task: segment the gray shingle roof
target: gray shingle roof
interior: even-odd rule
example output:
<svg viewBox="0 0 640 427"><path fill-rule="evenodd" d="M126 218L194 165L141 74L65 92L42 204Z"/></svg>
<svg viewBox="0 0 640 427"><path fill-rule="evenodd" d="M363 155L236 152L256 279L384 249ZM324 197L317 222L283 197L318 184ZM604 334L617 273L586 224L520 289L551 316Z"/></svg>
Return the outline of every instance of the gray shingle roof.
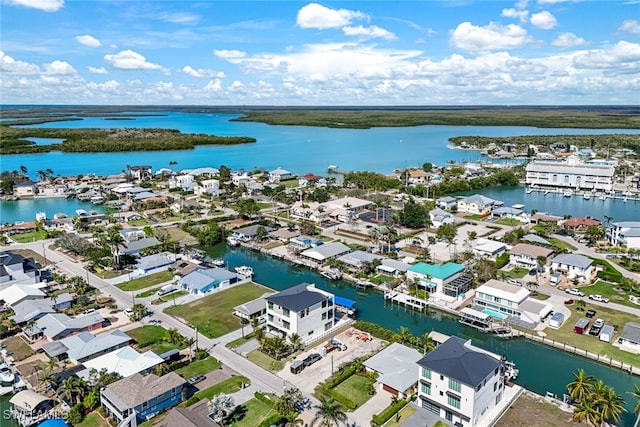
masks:
<svg viewBox="0 0 640 427"><path fill-rule="evenodd" d="M69 330L81 330L87 327L104 321L104 318L97 312L96 312L85 315L81 315L73 318L61 313L54 313L48 314L37 320L36 325L45 335L51 339L54 339L63 332Z"/></svg>
<svg viewBox="0 0 640 427"><path fill-rule="evenodd" d="M582 255L576 254L561 254L553 258L552 262L555 263L564 264L584 269L588 267L592 264L592 260Z"/></svg>
<svg viewBox="0 0 640 427"><path fill-rule="evenodd" d="M219 283L239 277L237 274L222 268L211 268L207 269L195 270L180 279L179 282L180 286L187 288L191 290L197 289L201 289L214 282Z"/></svg>
<svg viewBox="0 0 640 427"><path fill-rule="evenodd" d="M107 386L102 392L108 400L117 406L119 410L124 410L135 407L167 392L173 388L182 386L186 383L184 379L174 372L171 372L161 377L151 374L144 376L137 374L132 375L115 382Z"/></svg>
<svg viewBox="0 0 640 427"><path fill-rule="evenodd" d="M333 257L350 252L351 250L349 247L340 242L330 242L302 252L302 255L321 261Z"/></svg>
<svg viewBox="0 0 640 427"><path fill-rule="evenodd" d="M622 338L635 343L640 343L640 324L632 322L627 322L622 331L620 338Z"/></svg>
<svg viewBox="0 0 640 427"><path fill-rule="evenodd" d="M296 312L328 299L328 297L320 292L309 290L308 287L312 285L308 283L302 283L273 295L266 297L267 301Z"/></svg>
<svg viewBox="0 0 640 427"><path fill-rule="evenodd" d="M103 351L131 341L130 337L120 330L113 330L111 332L95 336L88 332L83 332L60 340L68 349L67 353L72 360L81 360Z"/></svg>
<svg viewBox="0 0 640 427"><path fill-rule="evenodd" d="M458 337L452 336L442 344L418 361L419 365L458 381L474 388L486 378L491 372L500 367L501 363L499 360L483 352L474 349L469 346L465 345L466 341Z"/></svg>

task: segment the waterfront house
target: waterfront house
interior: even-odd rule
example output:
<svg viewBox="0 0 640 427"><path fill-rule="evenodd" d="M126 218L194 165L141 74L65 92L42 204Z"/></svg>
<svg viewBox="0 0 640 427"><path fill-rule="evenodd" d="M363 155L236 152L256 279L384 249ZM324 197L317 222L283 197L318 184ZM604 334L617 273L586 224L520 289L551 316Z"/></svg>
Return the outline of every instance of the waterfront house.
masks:
<svg viewBox="0 0 640 427"><path fill-rule="evenodd" d="M537 225L540 224L544 225L545 224L559 224L563 218L559 216L550 215L545 213L536 213L531 216L530 222Z"/></svg>
<svg viewBox="0 0 640 427"><path fill-rule="evenodd" d="M289 239L288 246L294 250L302 251L310 248L314 248L324 244L322 240L317 238L303 235L299 235Z"/></svg>
<svg viewBox="0 0 640 427"><path fill-rule="evenodd" d="M41 265L35 261L33 257L24 257L17 253L10 251L2 251L0 254L0 284L19 283L37 283L39 280Z"/></svg>
<svg viewBox="0 0 640 427"><path fill-rule="evenodd" d="M161 253L149 255L136 260L136 269L132 274L132 278L166 270L176 261L176 255L169 252L161 252Z"/></svg>
<svg viewBox="0 0 640 427"><path fill-rule="evenodd" d="M449 196L445 196L445 197L438 198L436 201L436 206L441 209L445 210L449 210L453 208L455 206L457 206L457 199L453 197Z"/></svg>
<svg viewBox="0 0 640 427"><path fill-rule="evenodd" d="M530 298L530 291L522 287L506 283L502 281L491 279L479 287L475 290L474 303L479 309L497 319L513 321L516 320L523 326L532 327L541 322L544 318L550 314L554 306L547 302Z"/></svg>
<svg viewBox="0 0 640 427"><path fill-rule="evenodd" d="M260 297L256 299L240 305L235 307L234 308L233 314L238 317L245 319L250 320L256 317L261 318L266 314L266 297L272 294L271 292L266 292Z"/></svg>
<svg viewBox="0 0 640 427"><path fill-rule="evenodd" d="M203 269L197 269L180 278L177 283L179 287L186 290L190 293L195 294L205 294L218 289L223 289L241 280L239 275L226 269L214 267L215 268Z"/></svg>
<svg viewBox="0 0 640 427"><path fill-rule="evenodd" d="M493 218L505 219L509 219L516 220L527 225L530 221L530 215L528 214L522 209L511 207L500 207L493 210L491 214Z"/></svg>
<svg viewBox="0 0 640 427"><path fill-rule="evenodd" d="M563 229L569 230L580 233L585 232L588 227L595 226L595 227L600 226L600 221L595 219L589 218L574 217L568 219L562 223Z"/></svg>
<svg viewBox="0 0 640 427"><path fill-rule="evenodd" d="M367 370L378 373L377 382L382 390L386 391L399 398L403 398L409 395L411 391L417 384L419 373L417 362L422 358L422 354L414 348L410 348L397 342L390 345L363 362L363 364Z"/></svg>
<svg viewBox="0 0 640 427"><path fill-rule="evenodd" d="M164 362L164 359L151 351L140 353L129 346L126 346L90 359L82 363L86 370L78 372L78 376L88 380L92 369L94 369L98 372L104 369L108 372L114 372L119 374L124 378L128 377L135 374L146 375L152 371L156 366Z"/></svg>
<svg viewBox="0 0 640 427"><path fill-rule="evenodd" d="M200 167L202 168L180 170L180 174L187 174L191 175L195 177L213 177L219 175L219 170L215 168L211 167Z"/></svg>
<svg viewBox="0 0 640 427"><path fill-rule="evenodd" d="M92 313L80 315L74 318L71 318L65 314L61 313L49 313L37 320L35 326L24 331L30 339L40 336L44 336L50 341L61 339L70 335L85 331L90 331L98 329L102 327L105 320L99 312L92 312Z"/></svg>
<svg viewBox="0 0 640 427"><path fill-rule="evenodd" d="M498 207L502 205L502 202L497 201L488 197L478 194L462 198L457 201L457 208L458 212L464 212L476 215L483 216L489 215L494 207Z"/></svg>
<svg viewBox="0 0 640 427"><path fill-rule="evenodd" d="M266 327L269 332L277 332L286 337L294 333L298 334L304 343L309 343L327 331L331 330L335 324L334 309L334 294L316 288L314 284L302 283L266 297L266 314L267 320Z"/></svg>
<svg viewBox="0 0 640 427"><path fill-rule="evenodd" d="M290 240L296 238L300 235L300 231L296 230L291 230L287 228L280 228L273 231L269 232L269 238L270 238L276 241L285 242L290 242Z"/></svg>
<svg viewBox="0 0 640 427"><path fill-rule="evenodd" d="M633 322L627 322L624 327L618 340L618 342L620 349L636 353L640 353L640 324Z"/></svg>
<svg viewBox="0 0 640 427"><path fill-rule="evenodd" d="M489 415L496 406L506 405L506 402L501 404L504 393L503 363L500 356L478 348L463 339L454 336L449 338L417 362L419 367L418 405L457 426L473 426L488 425Z"/></svg>
<svg viewBox="0 0 640 427"><path fill-rule="evenodd" d="M232 236L236 239L247 242L253 240L255 240L258 236L258 228L264 228L267 233L276 230L273 227L260 225L259 224L240 228L233 230Z"/></svg>
<svg viewBox="0 0 640 427"><path fill-rule="evenodd" d="M428 173L421 169L412 169L410 170L409 171L408 182L413 185L425 183L428 179L429 175Z"/></svg>
<svg viewBox="0 0 640 427"><path fill-rule="evenodd" d="M33 284L11 284L7 286L4 286L0 292L0 301L4 301L5 304L12 307L24 301L31 300L41 299L45 298L45 294L40 289L43 285Z"/></svg>
<svg viewBox="0 0 640 427"><path fill-rule="evenodd" d="M429 216L431 224L433 228L439 228L443 225L449 224L453 224L454 220L454 216L450 213L444 210L437 208L429 211Z"/></svg>
<svg viewBox="0 0 640 427"><path fill-rule="evenodd" d="M370 263L376 260L381 260L383 257L379 255L373 254L369 252L358 250L343 255L337 258L337 260L342 262L346 266L353 271L360 271L365 263L368 262Z"/></svg>
<svg viewBox="0 0 640 427"><path fill-rule="evenodd" d="M187 385L185 380L173 371L160 377L153 374L145 376L137 374L127 377L108 385L100 391L100 402L107 415L112 418L120 425L125 420L136 420L131 425L135 425L151 418L157 414L176 405L182 401L183 395L183 390Z"/></svg>
<svg viewBox="0 0 640 427"><path fill-rule="evenodd" d="M600 165L581 162L578 157L570 156L564 161L545 161L535 160L527 164L525 181L526 185L535 186L542 189L577 189L603 191L610 191L613 187L613 179L615 172L615 167L611 165Z"/></svg>
<svg viewBox="0 0 640 427"><path fill-rule="evenodd" d="M467 292L472 288L472 278L463 275L465 269L464 265L451 262L443 264L429 264L420 262L410 266L407 270L407 279L416 281L417 285L423 287L431 294L451 300L455 299Z"/></svg>
<svg viewBox="0 0 640 427"><path fill-rule="evenodd" d="M340 242L331 242L308 249L301 253L302 257L312 261L321 265L325 263L328 259L336 258L347 253L351 252L351 249L347 246Z"/></svg>
<svg viewBox="0 0 640 427"><path fill-rule="evenodd" d="M493 260L495 261L497 257L504 253L507 249L507 245L501 242L489 239L483 238L479 238L475 240L472 249L474 254L481 257Z"/></svg>
<svg viewBox="0 0 640 427"><path fill-rule="evenodd" d="M520 267L530 269L538 267L537 257L543 257L548 258L555 252L551 249L540 246L523 243L519 243L512 247L510 251L510 263Z"/></svg>
<svg viewBox="0 0 640 427"><path fill-rule="evenodd" d="M154 177L153 176L152 167L147 165L138 165L134 166L127 166L127 173L133 180L140 181Z"/></svg>
<svg viewBox="0 0 640 427"><path fill-rule="evenodd" d="M564 273L567 277L567 279L572 280L576 278L582 280L586 280L590 278L592 273L592 260L585 256L578 254L561 254L552 259L552 270Z"/></svg>
<svg viewBox="0 0 640 427"><path fill-rule="evenodd" d="M88 332L83 332L58 340L44 344L42 348L47 356L59 360L63 360L67 358L73 363L78 364L83 363L94 358L128 346L131 341L130 337L120 330L117 329L112 331L96 336Z"/></svg>
<svg viewBox="0 0 640 427"><path fill-rule="evenodd" d="M606 236L610 243L617 246L623 245L630 249L640 249L640 221L623 221L621 222L615 222L611 223L606 232Z"/></svg>
<svg viewBox="0 0 640 427"><path fill-rule="evenodd" d="M12 406L8 413L3 411L2 418L9 416L9 422L11 422L11 418L16 421L20 426L29 426L38 424L41 421L56 418L56 414L55 410L57 403L54 399L31 390L22 390L15 394L9 401Z"/></svg>
<svg viewBox="0 0 640 427"><path fill-rule="evenodd" d="M268 176L269 182L273 183L277 183L281 181L293 178L293 174L291 172L280 167L277 168L277 169L270 171Z"/></svg>
<svg viewBox="0 0 640 427"><path fill-rule="evenodd" d="M36 183L31 181L27 181L15 184L13 188L13 195L19 198L21 197L25 197L29 198L34 196L36 193Z"/></svg>
<svg viewBox="0 0 640 427"><path fill-rule="evenodd" d="M394 277L398 277L405 273L409 269L410 265L404 262L397 260L389 258L382 258L381 264L376 267L376 270L384 274L389 275Z"/></svg>
<svg viewBox="0 0 640 427"><path fill-rule="evenodd" d="M24 324L30 321L38 319L49 313L53 313L70 308L73 298L70 293L65 293L57 295L53 298L31 299L23 300L23 301L12 306L14 313L12 317L15 323L19 325Z"/></svg>

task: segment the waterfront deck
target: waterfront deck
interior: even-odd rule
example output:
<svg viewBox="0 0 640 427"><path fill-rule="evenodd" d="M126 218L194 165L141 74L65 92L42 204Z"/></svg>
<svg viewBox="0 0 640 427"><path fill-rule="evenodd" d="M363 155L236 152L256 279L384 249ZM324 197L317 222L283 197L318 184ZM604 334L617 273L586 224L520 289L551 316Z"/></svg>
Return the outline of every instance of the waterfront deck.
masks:
<svg viewBox="0 0 640 427"><path fill-rule="evenodd" d="M394 291L384 292L384 297L385 301L389 301L392 303L396 303L405 307L410 308L421 311L430 306L426 301L413 296L409 295L399 292Z"/></svg>

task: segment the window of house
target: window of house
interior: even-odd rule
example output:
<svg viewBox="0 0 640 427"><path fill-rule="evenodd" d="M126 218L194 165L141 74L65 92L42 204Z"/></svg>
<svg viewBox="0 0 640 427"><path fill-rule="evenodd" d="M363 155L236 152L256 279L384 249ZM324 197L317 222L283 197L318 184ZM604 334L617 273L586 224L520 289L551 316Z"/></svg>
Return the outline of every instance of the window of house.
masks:
<svg viewBox="0 0 640 427"><path fill-rule="evenodd" d="M445 411L445 417L447 421L452 421L453 419L453 413L450 411Z"/></svg>
<svg viewBox="0 0 640 427"><path fill-rule="evenodd" d="M449 389L450 389L457 392L461 392L461 383L453 379L449 378Z"/></svg>
<svg viewBox="0 0 640 427"><path fill-rule="evenodd" d="M431 379L431 370L427 368L423 367L422 370L422 377L424 378Z"/></svg>
<svg viewBox="0 0 640 427"><path fill-rule="evenodd" d="M431 384L427 383L421 383L421 391L423 394L430 395L431 393Z"/></svg>
<svg viewBox="0 0 640 427"><path fill-rule="evenodd" d="M333 310L328 310L328 316L329 318L333 317Z"/></svg>
<svg viewBox="0 0 640 427"><path fill-rule="evenodd" d="M287 317L289 317L290 313L290 310L285 308L283 308L283 315Z"/></svg>
<svg viewBox="0 0 640 427"><path fill-rule="evenodd" d="M268 321L272 323L273 322L274 318L272 314L268 314Z"/></svg>
<svg viewBox="0 0 640 427"><path fill-rule="evenodd" d="M313 335L314 331L312 330L308 332L308 336L309 336Z"/></svg>
<svg viewBox="0 0 640 427"><path fill-rule="evenodd" d="M272 302L268 302L268 306L269 310L273 310L274 306Z"/></svg>
<svg viewBox="0 0 640 427"><path fill-rule="evenodd" d="M333 326L332 323L333 322L327 322L325 325L325 331L329 330Z"/></svg>
<svg viewBox="0 0 640 427"><path fill-rule="evenodd" d="M290 329L290 322L286 321L283 321L283 327L288 330Z"/></svg>
<svg viewBox="0 0 640 427"><path fill-rule="evenodd" d="M442 375L440 375L440 380L443 381L444 380L444 376Z"/></svg>
<svg viewBox="0 0 640 427"><path fill-rule="evenodd" d="M481 383L476 387L476 391L479 391L482 387L482 383Z"/></svg>
<svg viewBox="0 0 640 427"><path fill-rule="evenodd" d="M460 409L460 398L456 396L449 394L446 396L448 397L447 401L449 405L458 409Z"/></svg>
<svg viewBox="0 0 640 427"><path fill-rule="evenodd" d="M327 306L327 301L325 300L326 301L322 301L322 308L326 308Z"/></svg>
<svg viewBox="0 0 640 427"><path fill-rule="evenodd" d="M324 312L322 314L322 320L326 320L327 316L327 314L328 313Z"/></svg>

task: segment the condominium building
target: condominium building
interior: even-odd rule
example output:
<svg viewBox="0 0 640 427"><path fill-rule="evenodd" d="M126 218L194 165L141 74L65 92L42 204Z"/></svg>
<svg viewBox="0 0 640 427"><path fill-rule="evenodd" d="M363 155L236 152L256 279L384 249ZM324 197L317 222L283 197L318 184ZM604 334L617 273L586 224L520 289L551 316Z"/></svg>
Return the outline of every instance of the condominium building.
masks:
<svg viewBox="0 0 640 427"><path fill-rule="evenodd" d="M536 160L529 163L526 167L526 176L525 181L527 185L543 188L578 189L587 190L610 191L613 187L613 180L615 169L614 165L602 164L594 164L581 162L577 157L570 157L565 161L540 161Z"/></svg>

